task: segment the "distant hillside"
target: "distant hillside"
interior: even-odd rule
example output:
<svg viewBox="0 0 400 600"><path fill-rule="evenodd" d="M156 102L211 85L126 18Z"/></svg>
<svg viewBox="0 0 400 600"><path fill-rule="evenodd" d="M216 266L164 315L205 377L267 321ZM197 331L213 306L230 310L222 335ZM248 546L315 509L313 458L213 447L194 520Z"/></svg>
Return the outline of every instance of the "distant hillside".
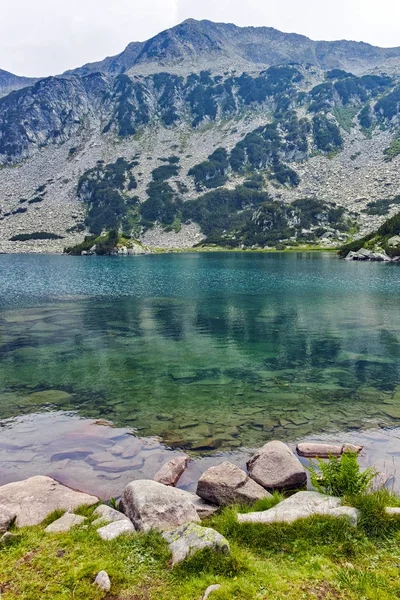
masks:
<svg viewBox="0 0 400 600"><path fill-rule="evenodd" d="M6 71L0 69L0 97L5 95L11 92L33 84L37 80L33 78L20 77Z"/></svg>
<svg viewBox="0 0 400 600"><path fill-rule="evenodd" d="M165 70L182 74L208 69L214 72L221 72L225 69L252 70L279 64L285 64L293 62L313 65L325 70L337 68L360 74L377 67L383 68L393 60L400 60L400 48L379 48L366 43L349 41L313 41L305 36L292 33L284 33L270 27L240 27L227 23L216 23L206 20L199 21L188 19L182 23L158 34L146 42L132 43L119 55L67 72L80 75L98 71L113 74L125 72L147 74Z"/></svg>
<svg viewBox="0 0 400 600"><path fill-rule="evenodd" d="M81 243L85 236L101 236L104 231L117 229L127 238L137 238L149 247L186 248L202 243L241 248L255 248L315 245L334 247L374 230L397 211L400 188L400 80L393 67L388 75L383 65L400 65L400 49L379 49L357 42L315 42L299 35L282 33L270 28L240 28L233 25L189 20L144 42L130 44L123 53L59 76L42 79L0 98L0 251L58 251ZM23 85L19 78L3 73L4 84Z"/></svg>

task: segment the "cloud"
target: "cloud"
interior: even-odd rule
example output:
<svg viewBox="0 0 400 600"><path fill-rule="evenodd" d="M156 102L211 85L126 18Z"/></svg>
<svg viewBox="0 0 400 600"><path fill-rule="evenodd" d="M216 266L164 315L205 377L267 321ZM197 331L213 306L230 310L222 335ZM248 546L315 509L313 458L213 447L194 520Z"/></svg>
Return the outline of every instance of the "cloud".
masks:
<svg viewBox="0 0 400 600"><path fill-rule="evenodd" d="M397 26L400 21L400 0L337 0L333 3L325 0L217 0L111 0L69 0L63 3L59 0L16 0L3 3L0 25L0 67L21 75L41 76L59 73L65 70L121 52L129 42L147 39L162 30L168 28L189 17L235 23L239 25L270 26L286 31L302 33L314 39L357 39L384 46L400 45L400 34Z"/></svg>

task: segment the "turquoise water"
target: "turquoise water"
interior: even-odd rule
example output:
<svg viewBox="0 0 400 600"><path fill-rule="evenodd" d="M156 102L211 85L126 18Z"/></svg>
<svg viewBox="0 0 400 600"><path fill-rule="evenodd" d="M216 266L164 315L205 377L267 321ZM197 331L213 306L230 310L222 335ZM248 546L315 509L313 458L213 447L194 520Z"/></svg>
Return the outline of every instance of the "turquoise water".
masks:
<svg viewBox="0 0 400 600"><path fill-rule="evenodd" d="M142 436L158 436L165 445L203 455L260 445L273 438L292 441L307 435L394 426L400 422L400 265L344 262L329 254L261 254L217 253L213 254L184 254L119 258L16 255L0 255L0 420L53 411L68 411L82 417L107 419Z"/></svg>

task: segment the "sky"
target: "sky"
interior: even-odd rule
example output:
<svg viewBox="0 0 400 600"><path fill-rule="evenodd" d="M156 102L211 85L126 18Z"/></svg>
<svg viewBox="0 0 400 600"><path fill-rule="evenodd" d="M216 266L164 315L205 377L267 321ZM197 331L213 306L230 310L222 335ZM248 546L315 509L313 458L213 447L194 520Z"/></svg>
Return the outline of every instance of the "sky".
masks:
<svg viewBox="0 0 400 600"><path fill-rule="evenodd" d="M34 76L48 76L120 53L130 41L143 41L188 18L205 19L222 22L231 22L238 25L271 26L283 31L300 33L315 39L351 39L385 47L400 46L400 0L297 0L0 0L1 13L0 30L0 68L19 75Z"/></svg>

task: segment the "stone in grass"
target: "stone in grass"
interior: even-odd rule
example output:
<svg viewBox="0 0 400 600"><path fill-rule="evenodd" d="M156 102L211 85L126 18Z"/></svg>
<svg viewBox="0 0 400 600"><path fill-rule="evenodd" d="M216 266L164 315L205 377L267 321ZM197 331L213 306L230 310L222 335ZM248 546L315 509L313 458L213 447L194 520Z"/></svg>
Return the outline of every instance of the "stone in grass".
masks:
<svg viewBox="0 0 400 600"><path fill-rule="evenodd" d="M164 465L161 468L156 474L153 479L158 482L170 486L175 486L183 473L186 469L189 461L189 457L185 455L183 456L175 457L170 460Z"/></svg>
<svg viewBox="0 0 400 600"><path fill-rule="evenodd" d="M97 575L95 579L94 584L101 590L107 592L109 592L111 588L111 582L109 577L106 571L102 570Z"/></svg>
<svg viewBox="0 0 400 600"><path fill-rule="evenodd" d="M215 585L211 585L207 588L203 597L202 600L208 600L209 596L215 591L218 591L221 587L221 585L219 584L213 584Z"/></svg>
<svg viewBox="0 0 400 600"><path fill-rule="evenodd" d="M19 536L10 532L7 531L1 536L0 541L0 546L8 546L12 544L14 540L18 540Z"/></svg>
<svg viewBox="0 0 400 600"><path fill-rule="evenodd" d="M278 504L274 507L265 511L237 515L239 523L272 523L279 522L292 523L298 519L305 518L316 515L320 515L338 517L347 517L353 525L357 525L359 514L357 509L347 506L342 506L340 498L311 491L301 491L286 499Z"/></svg>
<svg viewBox="0 0 400 600"><path fill-rule="evenodd" d="M219 510L218 506L211 504L207 502L201 498L196 494L183 490L176 488L180 493L192 502L197 512L197 513L201 520L211 517L214 514Z"/></svg>
<svg viewBox="0 0 400 600"><path fill-rule="evenodd" d="M97 528L97 532L103 540L112 540L124 534L131 533L135 532L135 527L129 519L125 518L125 519L113 522L98 529Z"/></svg>
<svg viewBox="0 0 400 600"><path fill-rule="evenodd" d="M1 511L4 507L9 512L16 516L16 524L18 527L38 525L51 513L57 509L72 511L82 505L92 505L98 503L98 498L84 493L75 491L67 487L62 485L50 477L42 476L35 476L22 481L10 483L0 487L0 503Z"/></svg>
<svg viewBox="0 0 400 600"><path fill-rule="evenodd" d="M203 527L194 523L190 523L163 533L163 537L167 542L172 554L172 564L176 565L197 552L206 548L208 548L228 554L230 551L229 543L222 535L213 529Z"/></svg>
<svg viewBox="0 0 400 600"><path fill-rule="evenodd" d="M267 497L271 495L261 486L247 476L247 474L234 464L226 461L217 466L211 467L203 473L198 482L197 491L197 495L205 500L220 506L226 506L236 503L242 503L251 504L258 500Z"/></svg>
<svg viewBox="0 0 400 600"><path fill-rule="evenodd" d="M390 515L391 516L400 516L400 507L386 507L385 510L386 514Z"/></svg>
<svg viewBox="0 0 400 600"><path fill-rule="evenodd" d="M45 528L45 532L50 533L60 533L69 531L74 526L80 525L86 521L85 517L71 513L65 513L62 517L56 520L49 525Z"/></svg>
<svg viewBox="0 0 400 600"><path fill-rule="evenodd" d="M92 522L92 526L99 527L106 524L123 520L130 520L124 514L117 510L116 510L109 506L103 504L98 507L94 510L93 515L99 517L94 521Z"/></svg>
<svg viewBox="0 0 400 600"><path fill-rule="evenodd" d="M307 481L307 477L305 469L299 460L289 448L287 445L279 441L271 441L266 444L249 460L247 464L249 476L259 484L269 490L288 490L303 487Z"/></svg>
<svg viewBox="0 0 400 600"><path fill-rule="evenodd" d="M184 497L180 491L172 487L161 484L151 480L135 480L127 485L123 491L120 503L122 509L124 513L132 522L137 530L142 531L147 531L151 529L162 531L176 527L191 522L197 522L200 520L195 507L189 499Z"/></svg>

